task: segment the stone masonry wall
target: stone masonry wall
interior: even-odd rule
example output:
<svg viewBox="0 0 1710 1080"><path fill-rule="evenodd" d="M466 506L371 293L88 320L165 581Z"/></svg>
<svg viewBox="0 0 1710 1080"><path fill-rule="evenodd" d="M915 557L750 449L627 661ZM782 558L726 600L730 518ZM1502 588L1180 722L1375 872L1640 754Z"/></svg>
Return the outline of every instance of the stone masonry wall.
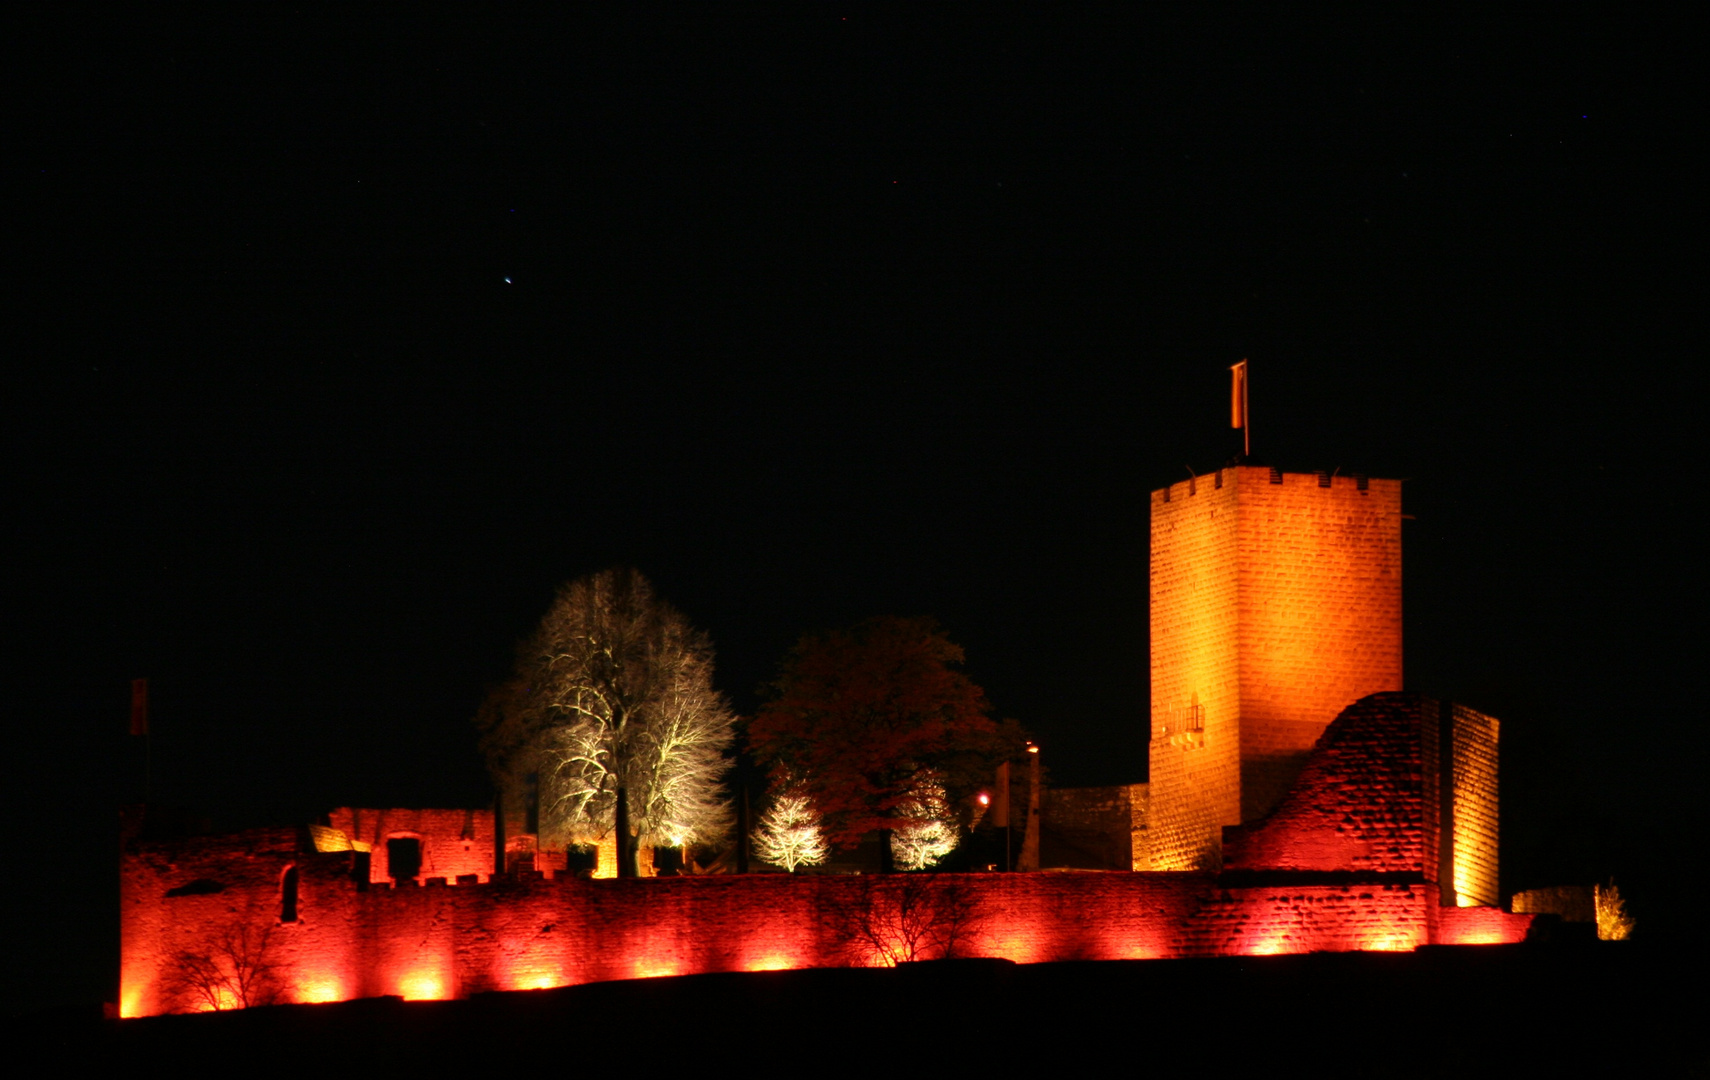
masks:
<svg viewBox="0 0 1710 1080"><path fill-rule="evenodd" d="M1373 694L1346 708L1324 733L1292 791L1269 816L1251 824L1225 830L1224 867L1228 870L1296 871L1407 874L1434 880L1435 864L1428 864L1429 830L1425 814L1422 713L1436 708L1436 703L1413 693Z"/></svg>
<svg viewBox="0 0 1710 1080"><path fill-rule="evenodd" d="M1047 788L1044 794L1042 816L1045 827L1067 836L1084 849L1103 853L1109 869L1149 869L1135 864L1136 851L1144 852L1146 848L1147 784L1076 788Z"/></svg>
<svg viewBox="0 0 1710 1080"><path fill-rule="evenodd" d="M1454 729L1453 734L1454 774L1453 873L1456 904L1463 907L1499 904L1500 900L1499 877L1498 720L1458 704L1453 707Z"/></svg>
<svg viewBox="0 0 1710 1080"><path fill-rule="evenodd" d="M1368 694L1401 688L1401 612L1400 481L1288 473L1244 465L1172 485L1151 496L1151 866L1176 869L1217 863L1219 828L1262 817L1286 793L1320 733L1343 707ZM1202 711L1203 732L1178 730L1196 705Z"/></svg>
<svg viewBox="0 0 1710 1080"><path fill-rule="evenodd" d="M1369 694L1402 689L1401 482L1371 478L1362 485L1355 477L1284 473L1276 484L1269 469L1245 467L1233 470L1238 504L1238 593L1242 819L1249 822L1267 812L1288 789L1316 738L1344 707Z"/></svg>
<svg viewBox="0 0 1710 1080"><path fill-rule="evenodd" d="M352 880L353 852L303 852L279 837L245 838L231 844L132 845L123 874L121 1011L126 1017L196 1009L196 1002L173 993L172 978L182 955L211 954L218 964L229 961L219 950L233 928L246 928L252 948L263 948L286 1001L329 1001L384 995L421 999L460 997L485 990L533 988L605 980L705 972L871 964L879 961L851 919L856 911L875 910L883 934L903 889L946 890L958 897L967 920L959 954L1004 957L1019 961L1169 957L1181 954L1175 934L1214 887L1210 877L1195 874L1069 873L856 876L752 875L600 880L522 871L484 884L358 883ZM281 880L290 868L297 874L296 921L281 922ZM219 892L169 896L195 874L220 883Z"/></svg>
<svg viewBox="0 0 1710 1080"><path fill-rule="evenodd" d="M1220 827L1240 822L1239 646L1236 485L1232 469L1152 492L1150 532L1151 726L1149 745L1150 865L1162 871L1215 866Z"/></svg>
<svg viewBox="0 0 1710 1080"><path fill-rule="evenodd" d="M173 992L176 957L200 952L224 963L220 945L238 927L274 973L281 1000L311 1003L395 994L410 999L446 999L492 990L541 988L596 981L707 972L866 965L883 962L861 932L860 911L877 913L867 924L892 943L895 907L909 889L963 919L958 955L1003 957L1019 962L1268 954L1322 950L1405 949L1439 940L1474 941L1521 940L1531 920L1492 909L1442 909L1434 886L1419 882L1304 884L1230 887L1198 873L1049 873L831 876L755 875L599 880L522 872L485 884L367 885L351 879L353 853L296 853L265 836L248 835L237 843L193 853L187 845L134 847L127 861L122 926L121 1014L127 1017L196 1009L198 1004ZM290 868L298 872L297 920L279 921L279 877ZM224 878L220 892L167 896L210 871Z"/></svg>

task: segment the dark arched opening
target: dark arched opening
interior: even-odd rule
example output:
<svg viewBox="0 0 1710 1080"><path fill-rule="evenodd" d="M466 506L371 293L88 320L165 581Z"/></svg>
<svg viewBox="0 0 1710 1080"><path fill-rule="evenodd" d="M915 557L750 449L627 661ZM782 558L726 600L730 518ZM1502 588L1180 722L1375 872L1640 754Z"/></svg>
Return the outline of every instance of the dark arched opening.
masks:
<svg viewBox="0 0 1710 1080"><path fill-rule="evenodd" d="M299 883L299 871L295 865L285 871L282 881L281 894L281 910L280 919L281 923L293 923L298 921Z"/></svg>
<svg viewBox="0 0 1710 1080"><path fill-rule="evenodd" d="M421 872L422 856L420 840L412 837L398 837L387 840L387 847L389 875L396 882L415 878Z"/></svg>

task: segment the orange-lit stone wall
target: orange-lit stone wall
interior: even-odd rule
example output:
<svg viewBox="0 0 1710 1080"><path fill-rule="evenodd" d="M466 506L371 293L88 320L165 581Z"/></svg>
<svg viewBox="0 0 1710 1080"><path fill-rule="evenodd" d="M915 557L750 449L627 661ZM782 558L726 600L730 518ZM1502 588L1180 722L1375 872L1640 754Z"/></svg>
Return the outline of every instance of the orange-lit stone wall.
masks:
<svg viewBox="0 0 1710 1080"><path fill-rule="evenodd" d="M1401 612L1400 481L1287 473L1243 465L1172 485L1151 496L1151 866L1181 869L1217 863L1219 827L1253 820L1269 811L1289 788L1318 736L1343 707L1369 694L1401 688ZM1177 730L1197 706L1204 732Z"/></svg>
<svg viewBox="0 0 1710 1080"><path fill-rule="evenodd" d="M249 888L235 881L215 895L164 897L190 865L157 846L134 856L149 867L127 874L120 1012L127 1017L195 1009L195 1003L173 996L170 981L177 954L207 950L230 927L241 924L261 933L285 1001L318 1002L397 994L407 999L446 999L491 990L542 988L605 980L725 971L868 965L878 961L843 920L852 903L909 886L906 877L756 875L600 880L528 872L480 885L355 885L349 853L296 854L270 847L223 870L229 883L238 869L263 879ZM1440 940L1439 919L1452 915L1455 942L1521 941L1532 919L1489 909L1440 909L1435 887L1421 882L1226 886L1207 873L1120 873L940 874L931 884L963 889L972 915L959 955L1000 957L1023 962L1406 949ZM289 863L299 869L299 919L279 923L274 873Z"/></svg>
<svg viewBox="0 0 1710 1080"><path fill-rule="evenodd" d="M1323 951L1407 951L1433 942L1439 901L1436 888L1421 881L1384 883L1300 884L1227 888L1207 902L1184 929L1182 948L1193 955L1266 955Z"/></svg>
<svg viewBox="0 0 1710 1080"><path fill-rule="evenodd" d="M1444 902L1455 907L1498 905L1498 721L1469 708L1405 692L1370 695L1347 708L1326 731L1291 791L1268 817L1224 832L1223 866L1228 871L1413 874L1441 888Z"/></svg>
<svg viewBox="0 0 1710 1080"><path fill-rule="evenodd" d="M1500 903L1499 877L1498 720L1458 704L1453 706L1453 775L1454 779L1453 882L1455 903L1461 907L1492 905Z"/></svg>
<svg viewBox="0 0 1710 1080"><path fill-rule="evenodd" d="M184 957L201 955L229 968L234 944L274 969L286 1001L315 1002L384 995L425 998L669 974L871 964L876 958L854 922L862 911L883 913L909 888L948 890L963 897L961 955L1004 957L1018 962L1404 949L1432 943L1475 944L1522 940L1532 919L1490 907L1441 907L1429 792L1449 788L1450 815L1465 822L1469 858L1461 859L1461 832L1450 846L1456 879L1469 884L1464 904L1494 885L1496 725L1489 717L1413 694L1384 692L1348 706L1324 734L1290 795L1265 819L1226 830L1222 872L1097 872L818 876L770 874L599 880L527 869L483 880L481 852L491 848L491 820L477 811L400 812L340 811L332 816L381 850L396 835L417 838L436 872L392 883L365 866L357 850L328 850L338 826L161 839L130 833L121 860L121 1014L134 1017L197 1007L171 985ZM1124 798L1130 823L1146 792L1132 788L1083 791L1056 802L1065 819L1119 842ZM1442 715L1450 715L1455 777L1438 784L1426 750L1439 744Z"/></svg>
<svg viewBox="0 0 1710 1080"><path fill-rule="evenodd" d="M1237 470L1226 471L1152 493L1150 543L1151 690L1149 863L1153 869L1181 870L1214 866L1220 828L1240 822L1239 629Z"/></svg>
<svg viewBox="0 0 1710 1080"><path fill-rule="evenodd" d="M259 846L247 835L234 844L209 845L203 855L195 842L133 846L123 880L121 1011L126 1017L197 1009L196 1002L173 995L172 978L179 955L218 952L227 929L241 926L266 936L266 955L287 1001L315 1002L385 995L422 999L461 997L487 990L537 988L595 981L706 972L872 964L878 961L846 923L851 904L907 886L908 877L749 875L606 880L523 872L484 884L371 884L360 890L351 877L352 853L301 853L282 838L267 835ZM1215 886L1207 875L1065 874L942 875L929 883L964 888L975 917L961 953L1027 962L1063 959L1132 959L1182 955L1176 933ZM279 879L293 865L298 871L298 919L281 923ZM219 893L167 897L189 874L212 875L225 886Z"/></svg>
<svg viewBox="0 0 1710 1080"><path fill-rule="evenodd" d="M1388 693L1369 696L1348 707L1325 732L1294 787L1270 815L1250 824L1225 831L1224 868L1231 871L1294 871L1408 874L1434 881L1436 867L1425 793L1424 751L1429 743L1425 721L1438 704L1413 693Z"/></svg>
<svg viewBox="0 0 1710 1080"><path fill-rule="evenodd" d="M1535 916L1529 913L1509 913L1498 907L1442 907L1437 914L1440 924L1435 943L1449 945L1475 945L1515 943L1525 940Z"/></svg>
<svg viewBox="0 0 1710 1080"><path fill-rule="evenodd" d="M332 811L327 822L351 840L371 847L370 877L373 882L385 882L391 879L387 841L399 838L416 838L421 846L421 868L417 881L438 877L450 879L473 874L484 880L492 873L494 835L493 816L491 810L439 809L370 809L346 807Z"/></svg>

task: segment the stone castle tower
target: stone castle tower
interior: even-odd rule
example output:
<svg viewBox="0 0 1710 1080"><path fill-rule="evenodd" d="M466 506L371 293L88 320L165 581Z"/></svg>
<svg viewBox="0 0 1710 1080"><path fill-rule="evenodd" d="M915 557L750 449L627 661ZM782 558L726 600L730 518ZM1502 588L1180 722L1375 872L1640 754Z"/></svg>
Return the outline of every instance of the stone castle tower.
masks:
<svg viewBox="0 0 1710 1080"><path fill-rule="evenodd" d="M1150 783L1150 866L1161 871L1218 865L1222 827L1251 822L1269 812L1288 791L1318 737L1344 708L1366 695L1402 689L1401 481L1322 473L1302 474L1255 466L1234 466L1172 485L1151 494L1150 560L1151 684Z"/></svg>

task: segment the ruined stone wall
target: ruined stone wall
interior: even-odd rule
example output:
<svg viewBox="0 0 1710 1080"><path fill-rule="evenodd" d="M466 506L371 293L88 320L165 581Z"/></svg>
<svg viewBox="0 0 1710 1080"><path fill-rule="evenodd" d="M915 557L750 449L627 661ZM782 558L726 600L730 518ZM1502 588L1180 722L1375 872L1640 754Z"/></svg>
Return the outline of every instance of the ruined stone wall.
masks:
<svg viewBox="0 0 1710 1080"><path fill-rule="evenodd" d="M219 943L234 928L246 929L272 969L282 1000L312 1002L390 995L419 999L460 997L485 990L532 988L605 980L705 972L871 964L879 961L852 913L872 909L885 935L902 889L948 890L960 896L965 923L959 954L1032 961L1180 956L1176 933L1215 886L1207 875L1106 873L841 876L751 875L605 880L524 872L481 884L358 883L352 879L353 852L302 852L287 842L269 843L237 859L223 857L246 845L222 844L220 853L187 857L194 847L135 846L125 860L121 1011L126 1017L198 1009L198 1003L177 993L171 982L180 957L201 952L224 964ZM295 922L280 922L281 876L293 867L297 875ZM218 893L169 896L189 873L217 875Z"/></svg>
<svg viewBox="0 0 1710 1080"><path fill-rule="evenodd" d="M1453 877L1456 904L1462 907L1500 904L1499 867L1498 720L1456 703L1453 707L1454 846Z"/></svg>
<svg viewBox="0 0 1710 1080"><path fill-rule="evenodd" d="M386 882L392 878L387 841L398 838L416 838L421 844L421 868L417 881L440 877L450 880L475 873L483 881L492 873L494 828L491 810L453 809L370 809L345 807L330 812L328 823L353 841L371 848L370 875L373 882Z"/></svg>
<svg viewBox="0 0 1710 1080"><path fill-rule="evenodd" d="M1150 869L1135 864L1135 853L1146 849L1147 784L1134 784L1088 788L1047 788L1044 794L1042 812L1044 826L1053 832L1062 834L1086 851L1095 851L1102 855L1104 868L1113 869Z"/></svg>
<svg viewBox="0 0 1710 1080"><path fill-rule="evenodd" d="M1554 914L1571 923L1592 923L1596 921L1594 887L1589 885L1571 885L1546 887L1517 893L1512 897L1511 910L1517 913Z"/></svg>
<svg viewBox="0 0 1710 1080"><path fill-rule="evenodd" d="M1324 733L1291 792L1267 818L1224 832L1224 869L1233 870L1298 871L1409 874L1434 881L1435 865L1426 857L1431 839L1424 795L1424 714L1436 710L1436 703L1413 693L1374 694L1349 706Z"/></svg>

